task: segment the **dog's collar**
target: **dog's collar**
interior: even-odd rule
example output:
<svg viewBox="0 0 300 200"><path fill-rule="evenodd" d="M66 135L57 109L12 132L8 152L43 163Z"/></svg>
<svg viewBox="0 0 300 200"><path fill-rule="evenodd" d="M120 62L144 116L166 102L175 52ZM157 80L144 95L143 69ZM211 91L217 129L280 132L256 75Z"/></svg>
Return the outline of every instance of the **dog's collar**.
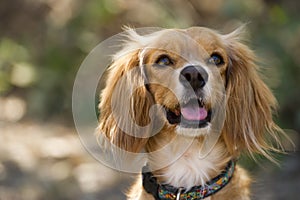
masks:
<svg viewBox="0 0 300 200"><path fill-rule="evenodd" d="M234 172L235 166L235 161L231 159L228 163L224 171L220 174L205 184L206 185L195 186L188 190L187 192L185 188L177 188L167 184L157 184L157 180L149 170L147 165L143 167L143 173L142 171L143 179L143 186L146 191L154 196L156 200L197 200L203 199L209 196L214 194L220 190L228 184L232 177Z"/></svg>

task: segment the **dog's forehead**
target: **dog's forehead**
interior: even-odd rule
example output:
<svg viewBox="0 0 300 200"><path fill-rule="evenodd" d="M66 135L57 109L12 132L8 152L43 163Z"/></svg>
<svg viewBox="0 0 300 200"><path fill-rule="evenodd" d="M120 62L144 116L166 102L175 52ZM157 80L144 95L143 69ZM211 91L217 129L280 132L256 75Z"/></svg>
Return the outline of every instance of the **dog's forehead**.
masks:
<svg viewBox="0 0 300 200"><path fill-rule="evenodd" d="M196 40L208 40L212 41L219 42L220 38L220 34L213 30L208 28L200 27L192 27L184 30L188 35Z"/></svg>
<svg viewBox="0 0 300 200"><path fill-rule="evenodd" d="M214 49L223 48L223 43L219 34L212 30L206 28L198 27L194 27L187 29L168 29L158 32L151 46L154 46L155 48L159 48L171 51L174 51L183 54L187 51L192 52L199 52L203 53L203 51L210 52L214 50Z"/></svg>

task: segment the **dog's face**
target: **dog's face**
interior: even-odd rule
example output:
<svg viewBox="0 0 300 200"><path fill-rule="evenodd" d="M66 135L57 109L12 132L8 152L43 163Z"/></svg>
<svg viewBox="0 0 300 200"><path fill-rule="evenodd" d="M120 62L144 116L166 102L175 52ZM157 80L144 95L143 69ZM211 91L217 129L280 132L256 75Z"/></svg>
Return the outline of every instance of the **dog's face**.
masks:
<svg viewBox="0 0 300 200"><path fill-rule="evenodd" d="M272 113L276 106L276 100L269 89L260 78L257 72L256 58L251 50L241 42L240 36L241 28L225 36L207 28L195 27L187 29L168 29L141 36L132 30L128 31L129 36L123 50L115 55L113 62L109 69L106 86L101 95L100 112L101 112L99 129L110 141L123 149L138 153L147 143L150 137L155 137L168 142L170 135L196 136L207 135L217 131L221 133L221 138L230 153L239 152L243 149L253 152L258 152L268 157L266 150L275 149L266 142L265 136L272 138L279 142L276 132L281 132L272 119ZM160 105L159 109L153 109L153 105ZM154 129L158 121L160 129ZM214 121L220 125L214 126Z"/></svg>
<svg viewBox="0 0 300 200"><path fill-rule="evenodd" d="M158 33L154 41L141 52L140 56L140 60L149 91L152 95L156 104L163 106L166 123L172 126L176 126L176 133L188 136L197 136L210 133L211 123L214 116L215 112L225 100L224 95L225 91L224 89L227 81L226 73L229 66L228 54L227 53L221 37L207 29L191 28L187 30L169 30Z"/></svg>

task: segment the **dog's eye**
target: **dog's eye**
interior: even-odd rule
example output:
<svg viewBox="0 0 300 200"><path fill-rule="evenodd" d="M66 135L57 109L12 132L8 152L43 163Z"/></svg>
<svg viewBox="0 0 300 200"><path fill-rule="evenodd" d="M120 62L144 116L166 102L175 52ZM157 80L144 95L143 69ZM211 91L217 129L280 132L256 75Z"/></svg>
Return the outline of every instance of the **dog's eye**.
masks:
<svg viewBox="0 0 300 200"><path fill-rule="evenodd" d="M208 63L214 65L219 65L224 64L224 60L223 59L220 55L216 54L212 54L210 58L208 59Z"/></svg>
<svg viewBox="0 0 300 200"><path fill-rule="evenodd" d="M162 55L164 56L160 56L155 63L162 66L167 66L173 64L172 60L166 55Z"/></svg>

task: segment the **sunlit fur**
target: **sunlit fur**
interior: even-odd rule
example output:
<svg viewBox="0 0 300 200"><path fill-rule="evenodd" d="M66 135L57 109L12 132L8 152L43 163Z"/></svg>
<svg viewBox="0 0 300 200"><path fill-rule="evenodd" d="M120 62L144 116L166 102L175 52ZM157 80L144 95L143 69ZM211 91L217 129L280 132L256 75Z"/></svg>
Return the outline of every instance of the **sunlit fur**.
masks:
<svg viewBox="0 0 300 200"><path fill-rule="evenodd" d="M281 151L280 137L285 135L280 128L274 123L272 116L277 106L276 101L270 90L259 76L257 62L255 55L242 41L242 27L229 34L223 35L210 29L198 27L193 27L185 30L173 29L163 30L147 35L140 36L133 30L127 30L127 37L123 50L115 55L107 75L106 86L101 94L99 132L104 135L114 144L122 149L132 152L138 152L142 151L151 152L161 149L172 141L172 145L167 146L159 155L149 155L149 164L151 169L158 169L153 172L160 183L181 187L190 188L194 186L203 184L217 175L223 170L230 159L237 159L242 152L247 152L251 155L258 153L272 160L270 151ZM211 125L198 129L189 129L169 124L165 118L163 110L158 108L154 114L155 119L162 121L164 125L156 135L151 134L151 106L157 104L173 109L184 97L185 92L178 80L178 74L187 64L199 64L206 70L209 75L208 83L203 89L205 104L212 108L224 101L226 115L224 124L221 128L221 135L211 151L205 156L201 156L200 148L203 143L205 137L209 137L212 132ZM214 199L228 199L245 200L250 199L250 179L245 170L237 166L231 182L222 190L209 198ZM217 77L205 63L205 56L214 52L218 52L224 59L224 64L219 68ZM167 68L158 70L152 67L156 57L164 52L170 54L176 60L176 64ZM155 199L144 191L139 178L128 194L128 199L136 200ZM167 166L159 168L160 163L177 156L182 150L183 141L190 141L190 145L178 159ZM146 128L141 132L135 132L132 124L127 124L128 118L134 119L134 123ZM126 126L133 133L127 134L119 126ZM124 116L125 109L129 109L130 116ZM114 118L117 114L119 122ZM113 96L118 100L116 104ZM132 71L135 67L139 70ZM146 87L146 82L151 83Z"/></svg>

